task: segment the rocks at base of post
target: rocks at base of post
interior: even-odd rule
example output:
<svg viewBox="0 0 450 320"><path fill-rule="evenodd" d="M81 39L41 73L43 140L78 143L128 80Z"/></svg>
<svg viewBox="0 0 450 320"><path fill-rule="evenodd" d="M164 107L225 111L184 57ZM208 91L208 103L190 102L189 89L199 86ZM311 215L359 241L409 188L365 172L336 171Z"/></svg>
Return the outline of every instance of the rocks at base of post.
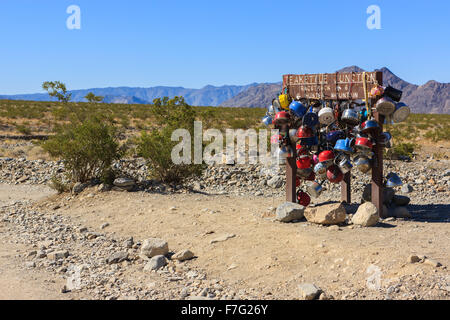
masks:
<svg viewBox="0 0 450 320"><path fill-rule="evenodd" d="M362 204L361 204L358 209L356 213L353 215L352 220L351 220L353 224L360 225L365 227L369 227L373 226L377 224L380 218L377 207L372 203L370 202L366 202Z"/></svg>
<svg viewBox="0 0 450 320"><path fill-rule="evenodd" d="M277 207L276 211L276 215L275 219L281 222L290 222L294 220L299 220L303 218L304 216L304 212L305 208L299 204L290 202L286 202Z"/></svg>
<svg viewBox="0 0 450 320"><path fill-rule="evenodd" d="M343 223L346 218L346 210L342 203L333 203L329 204L319 205L315 207L309 207L305 210L304 214L306 219L310 222L318 224L322 224L326 225Z"/></svg>

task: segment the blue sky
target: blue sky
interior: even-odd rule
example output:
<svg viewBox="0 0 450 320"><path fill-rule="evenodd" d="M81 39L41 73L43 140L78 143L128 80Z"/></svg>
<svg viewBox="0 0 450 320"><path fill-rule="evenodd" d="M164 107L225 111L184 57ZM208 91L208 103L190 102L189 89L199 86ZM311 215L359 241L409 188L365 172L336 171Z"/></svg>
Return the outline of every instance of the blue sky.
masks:
<svg viewBox="0 0 450 320"><path fill-rule="evenodd" d="M244 84L255 82L278 82L284 73L310 73L333 72L344 66L356 65L369 70L386 66L403 79L420 85L431 79L450 83L450 0L409 1L353 0L331 1L265 1L226 0L190 1L134 0L123 1L83 0L0 0L0 94L9 94L41 92L41 82L48 80L62 80L71 89L114 86L136 86L147 87L159 85L199 88L205 85ZM370 30L366 27L367 7L374 4L381 8L381 30ZM81 30L66 29L67 7L74 4L81 8Z"/></svg>

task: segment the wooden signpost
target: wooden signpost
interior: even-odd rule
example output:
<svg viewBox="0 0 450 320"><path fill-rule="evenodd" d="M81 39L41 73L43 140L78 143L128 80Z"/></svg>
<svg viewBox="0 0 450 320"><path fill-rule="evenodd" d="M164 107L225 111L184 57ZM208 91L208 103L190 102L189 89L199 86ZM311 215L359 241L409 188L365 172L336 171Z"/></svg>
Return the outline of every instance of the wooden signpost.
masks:
<svg viewBox="0 0 450 320"><path fill-rule="evenodd" d="M301 75L289 74L283 76L283 83L282 92L287 94L293 99L339 100L341 101L350 100L360 100L365 99L364 80L364 75L366 78L366 85L369 89L376 85L382 85L382 72L349 72L351 73L313 74L307 74ZM381 215L383 208L383 148L379 142L383 128L384 117L373 110L372 115L379 124L381 129L378 136L374 137L375 143L373 150L375 155L372 170L372 192L371 196L372 202L378 209ZM290 202L296 202L296 162L294 157L287 159L286 176L286 199ZM351 176L350 172L344 175L344 179L341 183L341 200L351 204ZM373 106L378 99L370 99L370 105Z"/></svg>

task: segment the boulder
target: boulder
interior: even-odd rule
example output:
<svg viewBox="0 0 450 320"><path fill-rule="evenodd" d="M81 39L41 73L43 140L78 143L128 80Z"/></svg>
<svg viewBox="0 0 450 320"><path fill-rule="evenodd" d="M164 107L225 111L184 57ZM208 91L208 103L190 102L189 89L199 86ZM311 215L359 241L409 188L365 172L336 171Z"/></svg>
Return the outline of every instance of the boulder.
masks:
<svg viewBox="0 0 450 320"><path fill-rule="evenodd" d="M304 215L306 219L310 222L314 223L327 225L334 224L338 224L344 222L346 218L346 210L342 203L334 203L330 204L319 205L315 207L309 207L305 210Z"/></svg>
<svg viewBox="0 0 450 320"><path fill-rule="evenodd" d="M158 255L165 255L167 254L169 249L168 247L168 243L165 241L161 239L157 238L151 238L144 240L144 241L141 247L141 254L149 258L151 258Z"/></svg>
<svg viewBox="0 0 450 320"><path fill-rule="evenodd" d="M318 298L322 291L322 290L313 284L311 283L303 283L298 286L300 297L300 298L304 300L313 300Z"/></svg>
<svg viewBox="0 0 450 320"><path fill-rule="evenodd" d="M410 255L407 260L410 263L416 263L421 261L421 259L416 255Z"/></svg>
<svg viewBox="0 0 450 320"><path fill-rule="evenodd" d="M123 177L121 178L116 178L113 183L115 185L113 186L122 187L127 187L134 186L135 182L134 180L130 178Z"/></svg>
<svg viewBox="0 0 450 320"><path fill-rule="evenodd" d="M351 220L353 224L360 225L365 227L369 227L373 226L377 224L380 218L377 207L372 203L370 202L366 202L362 204L361 204L358 209L356 213L353 215L352 220Z"/></svg>
<svg viewBox="0 0 450 320"><path fill-rule="evenodd" d="M106 262L109 264L114 264L119 263L126 260L128 257L128 253L125 251L122 251L114 253L107 258Z"/></svg>
<svg viewBox="0 0 450 320"><path fill-rule="evenodd" d="M290 222L294 220L298 220L303 218L304 216L304 212L305 208L299 204L291 202L286 202L277 207L276 212L276 220L280 221L281 222Z"/></svg>
<svg viewBox="0 0 450 320"><path fill-rule="evenodd" d="M153 257L147 262L147 263L144 268L144 272L145 271L157 270L167 265L167 261L165 257L162 255L157 255Z"/></svg>
<svg viewBox="0 0 450 320"><path fill-rule="evenodd" d="M186 250L182 250L176 253L171 258L179 261L183 261L191 259L195 256L194 255L190 250L184 249Z"/></svg>
<svg viewBox="0 0 450 320"><path fill-rule="evenodd" d="M54 251L47 254L47 258L51 260L58 260L66 258L69 256L69 252L67 250L64 250L60 251Z"/></svg>
<svg viewBox="0 0 450 320"><path fill-rule="evenodd" d="M73 186L72 191L75 195L76 194L80 193L90 185L87 183L82 183L78 182Z"/></svg>
<svg viewBox="0 0 450 320"><path fill-rule="evenodd" d="M396 195L395 195L393 199L393 203L394 202L396 206L407 206L410 202L410 198L406 196Z"/></svg>
<svg viewBox="0 0 450 320"><path fill-rule="evenodd" d="M284 179L284 178L278 175L275 176L271 178L272 179L267 180L267 185L275 189L280 188L282 186Z"/></svg>

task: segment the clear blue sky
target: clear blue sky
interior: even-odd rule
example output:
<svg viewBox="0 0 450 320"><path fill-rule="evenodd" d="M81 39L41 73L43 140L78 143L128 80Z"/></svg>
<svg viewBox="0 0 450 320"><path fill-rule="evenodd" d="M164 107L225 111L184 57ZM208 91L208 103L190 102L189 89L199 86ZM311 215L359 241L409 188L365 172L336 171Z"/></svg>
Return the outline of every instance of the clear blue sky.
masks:
<svg viewBox="0 0 450 320"><path fill-rule="evenodd" d="M420 85L431 79L450 83L450 1L446 0L393 0L290 1L242 0L174 1L152 0L105 1L101 0L0 0L0 94L8 94L41 92L41 83L46 80L62 80L71 89L114 86L138 86L145 87L162 85L198 88L208 84L217 85L280 81L283 73L309 73L332 72L344 66L356 65L369 70L386 66L403 79ZM369 30L366 26L367 6L377 4L381 9L381 30ZM66 29L67 7L74 4L81 8L81 30Z"/></svg>

